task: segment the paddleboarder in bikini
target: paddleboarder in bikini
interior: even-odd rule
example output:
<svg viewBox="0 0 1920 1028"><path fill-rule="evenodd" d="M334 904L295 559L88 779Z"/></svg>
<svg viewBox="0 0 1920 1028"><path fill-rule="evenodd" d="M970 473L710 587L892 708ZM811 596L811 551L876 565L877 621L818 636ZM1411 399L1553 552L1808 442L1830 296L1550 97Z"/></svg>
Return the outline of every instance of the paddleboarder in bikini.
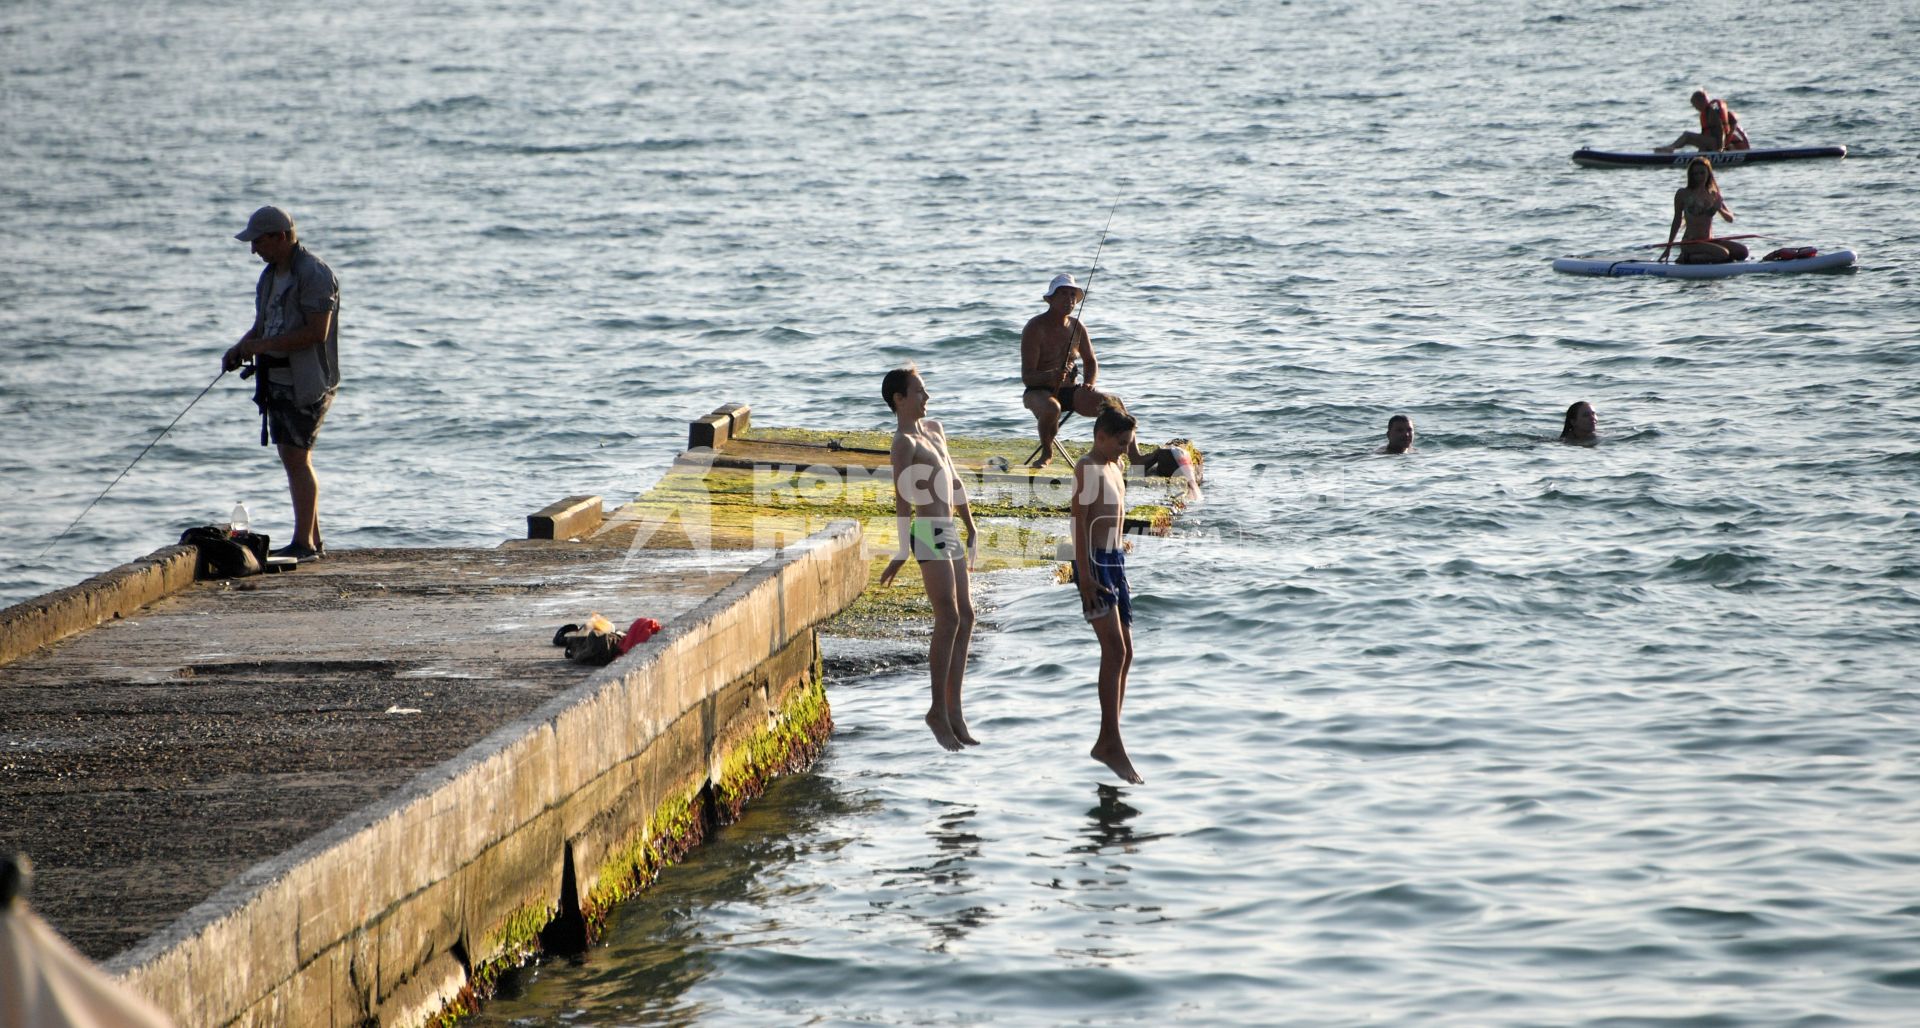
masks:
<svg viewBox="0 0 1920 1028"><path fill-rule="evenodd" d="M1687 185L1674 193L1672 220L1666 245L1662 249L1660 260L1665 262L1684 223L1685 235L1681 237L1679 263L1723 263L1745 260L1749 252L1745 245L1733 240L1712 238L1714 216L1718 215L1730 223L1735 217L1725 203L1718 187L1711 160L1705 157L1695 157L1686 165Z"/></svg>
<svg viewBox="0 0 1920 1028"><path fill-rule="evenodd" d="M942 423L926 417L930 397L917 370L911 365L888 372L882 383L883 398L898 419L890 451L900 549L881 574L880 586L889 587L909 556L917 560L935 620L929 648L931 703L924 720L940 745L951 752L979 742L971 734L962 712L962 684L975 618L970 596L969 567L977 561L978 535L965 488L954 469ZM960 539L960 526L964 526L966 541Z"/></svg>

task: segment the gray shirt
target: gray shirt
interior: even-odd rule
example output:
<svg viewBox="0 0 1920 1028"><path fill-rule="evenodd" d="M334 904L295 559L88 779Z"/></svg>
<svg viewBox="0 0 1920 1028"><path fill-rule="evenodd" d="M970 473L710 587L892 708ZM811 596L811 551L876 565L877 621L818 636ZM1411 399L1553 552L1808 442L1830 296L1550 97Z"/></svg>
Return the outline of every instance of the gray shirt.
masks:
<svg viewBox="0 0 1920 1028"><path fill-rule="evenodd" d="M270 265L264 268L256 287L256 316L264 337L283 334L304 325L308 314L327 311L331 313L327 335L321 343L286 355L287 367L270 367L267 371L269 381L293 385L296 404L309 405L332 392L339 384L338 341L339 290L337 277L325 263L310 253L304 246L295 244L286 273Z"/></svg>

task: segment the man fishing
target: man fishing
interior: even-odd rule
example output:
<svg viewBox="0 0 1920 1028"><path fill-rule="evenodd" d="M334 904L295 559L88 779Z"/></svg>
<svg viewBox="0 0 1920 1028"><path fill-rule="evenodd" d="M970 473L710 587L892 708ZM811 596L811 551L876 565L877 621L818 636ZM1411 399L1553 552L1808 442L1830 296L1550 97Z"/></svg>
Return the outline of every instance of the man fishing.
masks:
<svg viewBox="0 0 1920 1028"><path fill-rule="evenodd" d="M310 452L339 382L337 326L340 286L331 268L300 244L293 219L279 207L265 206L254 212L244 230L235 235L266 263L256 286L253 326L222 356L222 369L230 372L251 360L255 383L254 400L262 414L261 444L275 443L288 480L295 521L293 540L272 555L310 561L324 555L318 515L318 483Z"/></svg>
<svg viewBox="0 0 1920 1028"><path fill-rule="evenodd" d="M1032 467L1044 467L1050 464L1063 411L1091 417L1099 412L1109 396L1095 387L1098 366L1091 340L1083 323L1072 312L1084 293L1069 273L1053 277L1043 297L1049 308L1028 321L1022 332L1022 358L1023 402L1036 419L1041 444ZM1141 457L1137 446L1130 444L1129 457L1137 462ZM1084 363L1084 380L1078 380L1077 363Z"/></svg>

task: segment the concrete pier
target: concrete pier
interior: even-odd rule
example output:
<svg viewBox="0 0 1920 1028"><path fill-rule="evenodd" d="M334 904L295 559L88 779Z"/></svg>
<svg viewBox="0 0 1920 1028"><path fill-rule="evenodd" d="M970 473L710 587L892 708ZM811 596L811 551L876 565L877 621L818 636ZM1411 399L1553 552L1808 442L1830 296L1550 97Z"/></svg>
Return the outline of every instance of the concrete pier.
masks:
<svg viewBox="0 0 1920 1028"><path fill-rule="evenodd" d="M885 433L753 428L749 408L736 402L690 424L690 448L654 489L609 511L598 496L571 496L527 517L528 538L490 549L380 549L339 552L290 573L196 583L193 549L173 546L78 585L0 612L0 848L27 850L40 867L36 906L59 930L186 1025L416 1025L469 1009L499 971L536 950L582 947L595 921L734 813L772 776L806 765L832 725L822 681L821 625L851 637L905 639L926 610L913 564L887 592L865 588L896 545ZM951 450L982 522L986 568L1050 565L1066 522L1070 468L1029 471L1016 462L1032 441L954 438ZM639 616L661 621L664 632L599 670L567 662L552 641L555 628L599 612L621 627ZM1176 482L1130 478L1129 531L1163 533L1185 503Z"/></svg>
<svg viewBox="0 0 1920 1028"><path fill-rule="evenodd" d="M866 581L857 527L843 523L778 552L697 553L522 542L499 550L350 550L289 574L191 584L91 630L29 652L0 670L0 845L30 851L42 870L37 906L59 929L187 1025L419 1023L459 1003L488 967L524 954L543 931L566 933L646 879L757 784L823 741L828 723L812 626L852 601ZM651 616L668 628L605 669L570 664L550 642L556 626L596 611L622 621ZM132 566L78 588L105 590L145 572Z"/></svg>

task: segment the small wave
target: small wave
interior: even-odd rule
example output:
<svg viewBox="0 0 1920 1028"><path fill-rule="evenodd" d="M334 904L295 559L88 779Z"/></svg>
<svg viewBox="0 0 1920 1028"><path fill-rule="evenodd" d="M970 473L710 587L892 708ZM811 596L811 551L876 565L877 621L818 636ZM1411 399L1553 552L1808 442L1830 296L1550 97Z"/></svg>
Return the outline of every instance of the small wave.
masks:
<svg viewBox="0 0 1920 1028"><path fill-rule="evenodd" d="M514 144L458 139L436 139L430 141L438 146L515 156L555 156L634 152L667 152L738 143L736 139L722 137L709 139L674 138L572 143L531 144L524 143Z"/></svg>
<svg viewBox="0 0 1920 1028"><path fill-rule="evenodd" d="M1335 911L1321 919L1355 922L1383 928L1406 928L1471 917L1483 910L1483 905L1465 898L1404 883L1358 892L1348 892L1307 901L1307 906L1327 906Z"/></svg>
<svg viewBox="0 0 1920 1028"><path fill-rule="evenodd" d="M495 225L481 230L480 235L485 238L501 240L529 240L549 236L548 232L526 229L510 225Z"/></svg>
<svg viewBox="0 0 1920 1028"><path fill-rule="evenodd" d="M1724 911L1707 908L1684 906L1673 906L1654 911L1654 917L1667 924L1678 927L1696 927L1717 930L1762 928L1772 923L1767 919L1744 911Z"/></svg>
<svg viewBox="0 0 1920 1028"><path fill-rule="evenodd" d="M460 111L485 109L494 106L493 101L486 97L475 94L471 94L436 100L421 100L399 109L397 113L404 114L444 114Z"/></svg>
<svg viewBox="0 0 1920 1028"><path fill-rule="evenodd" d="M1290 745L1302 748L1334 751L1366 756L1399 756L1482 748L1487 744L1478 739L1457 737L1429 742L1372 740L1354 740L1323 738L1309 738L1298 740Z"/></svg>
<svg viewBox="0 0 1920 1028"><path fill-rule="evenodd" d="M1659 577L1675 580L1699 582L1716 585L1726 585L1748 582L1756 571L1769 563L1767 558L1757 554L1728 551L1708 553L1694 558L1676 558L1665 567Z"/></svg>
<svg viewBox="0 0 1920 1028"><path fill-rule="evenodd" d="M1872 980L1878 984L1894 988L1913 989L1920 989L1920 967L1916 967L1894 972L1889 972L1874 976Z"/></svg>

